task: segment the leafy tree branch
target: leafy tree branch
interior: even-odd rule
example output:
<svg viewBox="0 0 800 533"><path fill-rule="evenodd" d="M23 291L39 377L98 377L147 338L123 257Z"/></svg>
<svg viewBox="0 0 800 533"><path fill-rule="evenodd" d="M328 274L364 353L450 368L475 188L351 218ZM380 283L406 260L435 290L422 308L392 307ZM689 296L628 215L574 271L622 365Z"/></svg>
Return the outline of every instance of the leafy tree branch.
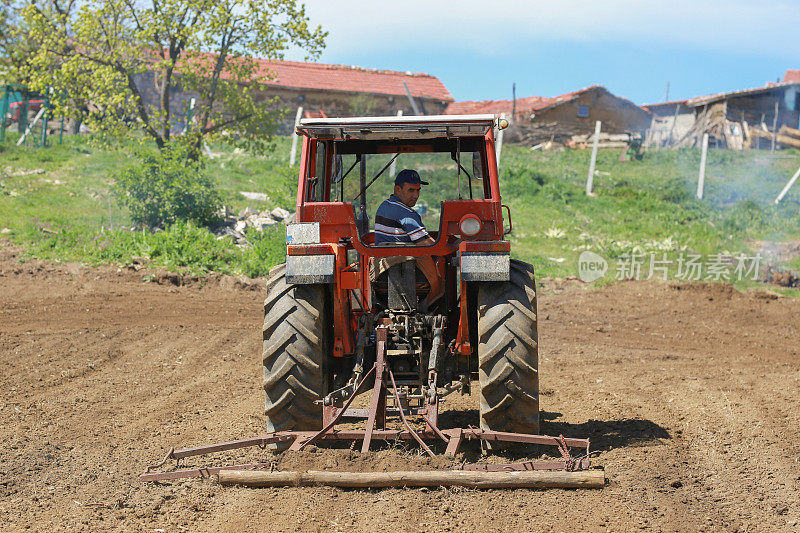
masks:
<svg viewBox="0 0 800 533"><path fill-rule="evenodd" d="M42 91L51 89L57 114L80 115L95 133L116 135L139 130L162 150L176 131L187 134L182 138L198 150L205 138L230 132L235 142L258 152L266 147L282 111L264 100L263 84L274 74L255 58L281 59L292 46L304 50L310 59L319 56L327 34L320 28L310 28L305 8L294 0L87 0L34 0L24 8L14 0L0 0L20 21L18 34L35 43L19 71L32 88ZM195 96L195 124L184 124L185 108L176 108L175 94L179 90Z"/></svg>

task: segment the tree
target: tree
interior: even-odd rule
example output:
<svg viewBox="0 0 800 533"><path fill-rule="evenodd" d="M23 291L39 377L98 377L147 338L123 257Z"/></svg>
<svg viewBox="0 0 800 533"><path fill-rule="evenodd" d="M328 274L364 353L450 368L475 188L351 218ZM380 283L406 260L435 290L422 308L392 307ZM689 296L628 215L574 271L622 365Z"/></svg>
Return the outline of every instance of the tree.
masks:
<svg viewBox="0 0 800 533"><path fill-rule="evenodd" d="M21 22L22 5L20 0L0 0L0 85L15 83L23 83L27 81L23 76L22 69L35 48L35 44L29 36L17 30Z"/></svg>
<svg viewBox="0 0 800 533"><path fill-rule="evenodd" d="M26 31L41 45L27 64L32 87L41 91L51 87L57 114L76 115L75 102L82 102L88 112L84 119L91 131L114 134L141 129L161 150L169 143L172 130L183 121L187 109L173 109L172 95L177 88L196 94L195 123L190 125L185 138L197 153L204 139L231 130L234 142L259 151L265 147L282 111L258 99L259 85L269 79L271 73L255 58L280 59L291 46L306 50L307 58L318 56L324 45L325 31L310 28L304 7L293 0L90 0L78 3L74 0L34 0L23 12Z"/></svg>

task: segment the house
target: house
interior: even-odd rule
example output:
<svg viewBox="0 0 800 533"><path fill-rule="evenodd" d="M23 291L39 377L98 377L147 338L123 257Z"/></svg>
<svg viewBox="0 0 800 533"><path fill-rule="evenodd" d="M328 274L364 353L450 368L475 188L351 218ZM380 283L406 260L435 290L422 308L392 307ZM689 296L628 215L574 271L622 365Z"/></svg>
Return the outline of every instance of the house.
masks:
<svg viewBox="0 0 800 533"><path fill-rule="evenodd" d="M427 74L363 68L345 65L258 59L258 67L265 78L258 98L266 102L277 97L277 102L269 104L289 110L278 130L283 134L292 132L296 109L303 107L305 116L323 116L396 115L399 110L405 115L416 114L409 97L409 92L421 114L441 114L454 99L443 83L437 78ZM159 102L153 72L138 76L136 81L146 100L154 104ZM176 88L171 97L171 108L179 120L182 115L180 111L188 108L190 99L198 95ZM176 129L183 130L183 124L177 124Z"/></svg>
<svg viewBox="0 0 800 533"><path fill-rule="evenodd" d="M712 146L740 149L747 147L770 146L769 137L784 127L798 128L800 96L800 71L788 70L782 82L768 84L762 87L720 93L678 101L644 105L653 115L653 122L644 143L650 146L669 146L682 147L699 145L704 133L708 133Z"/></svg>
<svg viewBox="0 0 800 533"><path fill-rule="evenodd" d="M800 83L800 70L796 70L788 69L785 74L782 80L783 83L791 82L795 82Z"/></svg>
<svg viewBox="0 0 800 533"><path fill-rule="evenodd" d="M551 140L566 144L573 136L593 134L596 120L602 121L602 132L612 134L622 134L628 132L644 132L651 123L651 113L626 99L615 95L604 87L595 85L584 89L554 97L530 97L511 100L454 102L447 106L446 113L451 114L491 113L498 114L504 113L511 121L511 125L507 131L506 141L534 144Z"/></svg>

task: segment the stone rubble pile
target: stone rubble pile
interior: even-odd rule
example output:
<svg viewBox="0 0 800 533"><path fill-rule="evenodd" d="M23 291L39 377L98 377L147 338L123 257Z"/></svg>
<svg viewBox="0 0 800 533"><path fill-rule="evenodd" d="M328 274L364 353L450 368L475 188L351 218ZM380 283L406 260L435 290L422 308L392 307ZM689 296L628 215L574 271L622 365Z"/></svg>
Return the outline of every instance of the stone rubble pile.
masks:
<svg viewBox="0 0 800 533"><path fill-rule="evenodd" d="M251 246L245 235L249 228L255 228L258 232L281 223L286 224L294 221L295 214L278 206L270 211L255 211L248 207L239 212L237 216L226 208L221 209L219 213L223 220L220 226L213 230L218 240L231 238L237 246L244 247Z"/></svg>

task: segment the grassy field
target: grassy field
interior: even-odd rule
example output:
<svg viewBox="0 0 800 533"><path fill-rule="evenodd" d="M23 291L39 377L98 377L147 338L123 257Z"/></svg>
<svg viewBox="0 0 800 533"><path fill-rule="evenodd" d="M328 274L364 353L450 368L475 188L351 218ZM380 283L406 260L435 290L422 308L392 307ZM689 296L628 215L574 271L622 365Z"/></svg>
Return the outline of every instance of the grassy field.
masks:
<svg viewBox="0 0 800 533"><path fill-rule="evenodd" d="M651 152L641 161L618 162L616 150L600 151L594 183L595 198L584 194L589 162L589 151L532 154L521 147L504 150L501 176L504 198L512 208L516 241L520 254L544 272L560 275L576 274L577 256L584 250L593 250L607 259L619 260L626 254L637 254L677 261L681 254L700 254L704 260L716 254L733 255L744 253L751 256L758 251L755 241L761 240L781 242L800 238L800 187L791 191L780 205L774 206L774 199L800 162L796 153L781 154L780 158L772 158L767 154L713 150L709 153L703 201L696 199L699 153L694 150ZM800 265L796 257L790 264L796 270ZM677 265L673 265L669 275L676 275Z"/></svg>
<svg viewBox="0 0 800 533"><path fill-rule="evenodd" d="M513 215L513 254L536 265L540 277L578 275L578 255L589 249L609 261L604 281L633 274L616 270L623 263L642 261L640 277L647 277L651 253L676 277L680 259L696 253L706 264L719 255L752 257L760 249L756 241L800 241L800 185L796 186L778 207L772 202L800 162L800 155L792 150L771 158L768 153L713 151L709 153L704 200L694 198L700 154L694 150L652 152L641 161L617 162L617 150L600 151L594 183L595 197L587 197L583 191L588 170L589 151L532 152L524 147L506 145L502 153L501 192ZM13 137L0 146L0 228L32 256L53 260L75 260L89 263L128 262L134 256L149 256L155 264L201 274L210 271L264 275L273 264L282 260L283 249L281 229L248 236L255 246L243 251L226 240L218 241L205 229L183 224L155 233L130 230L129 215L115 203L110 192L112 171L132 161L133 145L98 148L84 138L66 138L63 145L40 149L14 146ZM247 206L258 209L280 206L292 209L297 172L288 167L289 138L277 138L274 151L266 157L255 157L219 146L210 147L218 156L208 162L207 171L215 178L228 207L237 212ZM455 168L447 163L435 163L421 172L442 176ZM265 203L246 200L239 191L262 192L270 197ZM800 259L789 258L783 266L800 270ZM422 195L428 206L438 206L438 199ZM426 216L428 223L439 215L433 207ZM381 187L377 185L370 201L377 202Z"/></svg>

